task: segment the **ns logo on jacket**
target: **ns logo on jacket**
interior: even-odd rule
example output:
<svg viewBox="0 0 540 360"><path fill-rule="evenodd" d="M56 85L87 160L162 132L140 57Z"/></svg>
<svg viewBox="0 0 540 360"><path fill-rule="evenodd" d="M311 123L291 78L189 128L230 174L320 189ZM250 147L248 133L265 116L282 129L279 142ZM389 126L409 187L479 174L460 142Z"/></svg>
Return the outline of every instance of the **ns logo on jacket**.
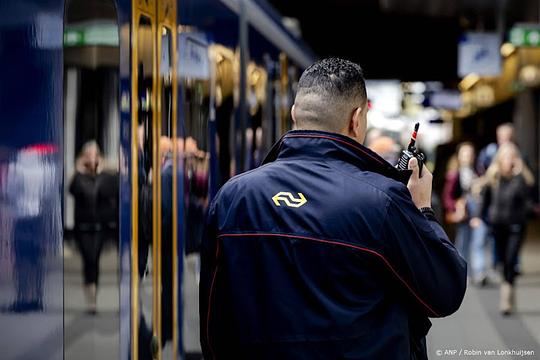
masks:
<svg viewBox="0 0 540 360"><path fill-rule="evenodd" d="M298 208L302 206L307 203L307 199L305 197L302 193L297 193L299 197L300 198L296 198L289 192L280 192L276 194L271 198L276 206L281 206L281 202L283 202L286 206L296 208Z"/></svg>

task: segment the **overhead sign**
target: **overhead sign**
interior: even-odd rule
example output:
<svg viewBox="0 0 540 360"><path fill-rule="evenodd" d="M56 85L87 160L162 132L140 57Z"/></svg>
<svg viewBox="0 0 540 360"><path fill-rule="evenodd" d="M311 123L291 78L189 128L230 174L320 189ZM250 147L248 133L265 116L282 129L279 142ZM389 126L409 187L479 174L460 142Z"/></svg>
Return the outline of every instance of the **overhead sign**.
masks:
<svg viewBox="0 0 540 360"><path fill-rule="evenodd" d="M91 22L93 23L88 23L73 25L66 27L64 31L64 46L68 47L73 46L91 46L89 45L97 46L118 46L119 42L118 27L116 23L112 22Z"/></svg>
<svg viewBox="0 0 540 360"><path fill-rule="evenodd" d="M463 77L469 74L474 73L480 76L498 76L501 71L501 57L500 52L501 40L499 35L494 33L467 32L460 40L458 50L458 76Z"/></svg>
<svg viewBox="0 0 540 360"><path fill-rule="evenodd" d="M204 34L200 33L180 33L178 41L179 54L178 71L179 76L183 78L208 79L210 78L210 66L208 50L208 43Z"/></svg>
<svg viewBox="0 0 540 360"><path fill-rule="evenodd" d="M530 25L518 25L514 27L510 30L509 38L511 43L516 46L529 47L536 47L540 46L540 24L532 24Z"/></svg>
<svg viewBox="0 0 540 360"><path fill-rule="evenodd" d="M440 91L433 92L429 97L429 105L434 108L439 109L443 109L458 110L462 108L463 104L461 94L458 90L449 90L445 89Z"/></svg>

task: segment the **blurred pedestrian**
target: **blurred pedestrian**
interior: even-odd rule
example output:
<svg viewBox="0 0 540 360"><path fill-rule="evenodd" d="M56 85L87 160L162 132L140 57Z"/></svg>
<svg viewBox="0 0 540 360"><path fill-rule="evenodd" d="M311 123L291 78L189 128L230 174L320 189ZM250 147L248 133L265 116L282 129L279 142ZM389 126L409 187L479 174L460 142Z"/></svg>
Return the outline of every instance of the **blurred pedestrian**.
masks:
<svg viewBox="0 0 540 360"><path fill-rule="evenodd" d="M484 175L490 165L496 154L499 147L504 144L509 143L515 143L515 131L514 127L512 123L507 122L497 126L496 131L496 142L488 144L486 147L481 150L478 156L476 167L479 175Z"/></svg>
<svg viewBox="0 0 540 360"><path fill-rule="evenodd" d="M488 244L491 255L495 250L494 241L487 225L487 215L485 210L480 216L482 221L476 223L476 226L471 226L472 235L470 249L470 264L469 268L471 272L471 277L474 284L482 287L487 285L490 278L488 275L488 263L487 252ZM480 212L479 207L481 203L482 192L486 184L486 177L478 177L472 184L469 195L471 200L468 207L470 216L474 217Z"/></svg>
<svg viewBox="0 0 540 360"><path fill-rule="evenodd" d="M516 145L508 142L501 145L486 173L487 184L484 189L481 204L479 208L478 215L485 212L495 240L497 255L503 264L502 271L503 280L500 291L500 312L506 316L514 311L515 296L514 283L516 273L514 265L518 256L524 237L528 211L531 204L530 191L535 179L531 172L526 166ZM474 228L480 225L482 219L478 216L471 220L471 224Z"/></svg>
<svg viewBox="0 0 540 360"><path fill-rule="evenodd" d="M44 288L47 246L50 241L47 237L54 237L58 222L53 220L58 214L59 206L57 192L59 180L57 161L58 152L55 145L49 144L32 144L15 153L5 171L5 183L0 192L0 198L4 197L14 211L0 214L6 216L13 216L13 228L11 232L7 231L8 240L12 245L14 266L13 273L15 288L14 302L9 306L8 311L18 313L34 311L44 311ZM10 261L4 257L0 262L5 260Z"/></svg>
<svg viewBox="0 0 540 360"><path fill-rule="evenodd" d="M474 182L478 177L474 168L475 152L473 144L469 142L465 142L458 145L456 153L450 161L445 179L445 183L443 191L443 201L446 212L446 218L449 223L456 224L455 246L465 260L470 263L470 249L473 235L473 231L469 224L471 212L471 208L475 206L475 200L471 194L471 189Z"/></svg>
<svg viewBox="0 0 540 360"><path fill-rule="evenodd" d="M397 164L400 152L400 147L393 139L388 136L384 135L380 135L380 136L372 140L368 148L380 155L386 161L393 165Z"/></svg>
<svg viewBox="0 0 540 360"><path fill-rule="evenodd" d="M491 143L481 150L478 156L476 165L477 173L481 176L485 174L496 154L500 146L507 143L515 143L515 129L513 123L508 122L497 125L496 132L496 142ZM498 257L496 249L496 245L491 233L489 231L485 231L485 238L483 242L490 245L492 250L492 265L493 269L496 269L501 260ZM477 232L482 232L481 224ZM516 259L516 268L518 268L518 259Z"/></svg>
<svg viewBox="0 0 540 360"><path fill-rule="evenodd" d="M456 153L450 160L445 178L445 184L443 190L443 199L446 215L446 221L456 225L455 245L461 255L465 258L469 265L469 276L474 283L483 286L487 284L485 247L487 229L484 222L473 228L470 224L471 216L476 215L480 199L480 193L483 187L484 180L478 176L474 167L475 159L475 151L472 142L464 142L458 145Z"/></svg>
<svg viewBox="0 0 540 360"><path fill-rule="evenodd" d="M81 254L83 262L83 269L84 289L87 305L87 312L91 314L96 314L96 307L97 289L99 273L99 259L102 247L101 224L97 209L98 195L98 170L100 163L100 151L96 141L89 141L83 145L81 153L76 161L76 172L71 182L69 190L73 196L75 201L75 238Z"/></svg>
<svg viewBox="0 0 540 360"><path fill-rule="evenodd" d="M382 129L372 127L366 130L366 132L365 140L364 141L364 145L369 148L370 148L374 141L379 138L383 136L384 136Z"/></svg>

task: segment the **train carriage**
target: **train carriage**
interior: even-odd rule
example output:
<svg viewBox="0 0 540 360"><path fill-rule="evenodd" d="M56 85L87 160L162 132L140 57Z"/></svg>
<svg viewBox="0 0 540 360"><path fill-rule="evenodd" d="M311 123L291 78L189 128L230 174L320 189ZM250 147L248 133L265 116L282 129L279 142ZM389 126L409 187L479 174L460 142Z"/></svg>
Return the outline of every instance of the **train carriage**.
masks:
<svg viewBox="0 0 540 360"><path fill-rule="evenodd" d="M299 71L315 59L310 50L282 24L280 16L263 0L7 0L0 2L0 105L3 130L0 134L0 314L2 359L118 358L125 359L197 358L200 354L198 335L198 247L202 234L206 208L219 187L232 176L257 166L273 142L291 126L289 112ZM82 301L81 289L66 285L74 278L66 272L72 262L62 254L73 236L76 208L68 186L79 165L77 154L92 140L101 148L101 172L108 175L104 195L118 200L102 204L98 216L107 217L107 235L100 246L118 248L110 258L114 283L109 292L110 311L90 320L74 316L72 308ZM77 321L99 328L100 321L113 321L107 341L111 351L84 352L85 347L65 348L77 335L75 330Z"/></svg>

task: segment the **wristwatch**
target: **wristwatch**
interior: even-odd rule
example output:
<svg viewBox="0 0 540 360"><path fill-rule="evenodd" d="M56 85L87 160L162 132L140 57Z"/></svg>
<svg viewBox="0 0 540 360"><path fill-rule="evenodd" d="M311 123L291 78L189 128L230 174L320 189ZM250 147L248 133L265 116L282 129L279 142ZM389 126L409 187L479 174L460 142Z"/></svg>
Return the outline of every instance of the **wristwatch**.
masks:
<svg viewBox="0 0 540 360"><path fill-rule="evenodd" d="M436 218L434 210L430 207L423 207L419 209L422 214L426 217L426 219L438 222L437 218Z"/></svg>

